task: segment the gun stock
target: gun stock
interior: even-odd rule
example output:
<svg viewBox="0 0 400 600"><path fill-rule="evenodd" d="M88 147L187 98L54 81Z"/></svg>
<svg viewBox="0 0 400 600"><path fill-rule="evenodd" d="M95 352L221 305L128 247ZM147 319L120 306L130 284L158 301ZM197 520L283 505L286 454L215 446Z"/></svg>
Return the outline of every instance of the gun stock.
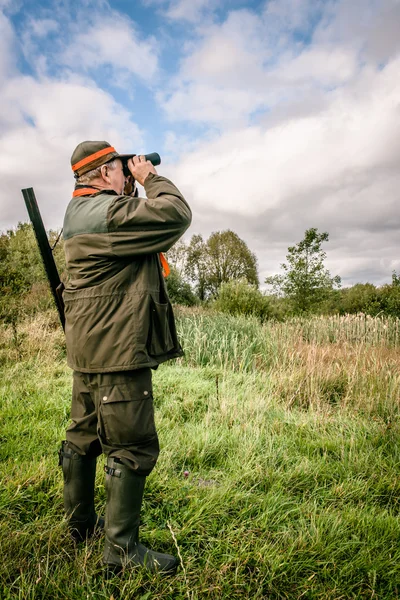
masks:
<svg viewBox="0 0 400 600"><path fill-rule="evenodd" d="M63 284L60 279L53 255L43 223L33 188L21 189L26 206L34 231L39 249L51 290L59 315L63 329L65 330L65 326L64 305L62 297Z"/></svg>

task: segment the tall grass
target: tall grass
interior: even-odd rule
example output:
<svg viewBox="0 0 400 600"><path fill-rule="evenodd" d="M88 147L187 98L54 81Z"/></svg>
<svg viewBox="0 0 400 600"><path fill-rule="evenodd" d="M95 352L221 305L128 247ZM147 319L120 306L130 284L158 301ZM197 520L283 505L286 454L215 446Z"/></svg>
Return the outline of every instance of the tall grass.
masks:
<svg viewBox="0 0 400 600"><path fill-rule="evenodd" d="M256 317L235 317L219 314L218 316L188 309L182 312L178 325L179 333L184 341L187 364L202 366L212 365L240 371L258 370L268 368L277 356L287 355L293 347L303 343L322 346L338 346L394 348L400 346L400 330L399 319L372 317L365 315L355 315L303 318L293 318L283 323L268 320L262 325Z"/></svg>
<svg viewBox="0 0 400 600"><path fill-rule="evenodd" d="M167 580L138 570L124 575L117 583L105 585L101 577L101 538L76 547L69 538L62 515L62 482L55 455L68 420L72 377L65 366L64 340L53 313L20 325L16 344L12 331L1 330L0 435L0 551L0 599L108 599L113 598L156 599L338 599L352 598L397 599L400 591L400 447L399 390L400 358L391 338L360 332L356 339L342 333L356 330L351 322L315 319L312 326L302 321L259 325L258 321L192 311L179 314L178 325L186 353L184 358L155 372L154 381L157 423L162 447L160 460L146 487L142 531L142 541L158 550L181 554L183 567L174 578ZM99 468L97 480L97 509L103 512L105 499L103 474Z"/></svg>
<svg viewBox="0 0 400 600"><path fill-rule="evenodd" d="M286 337L300 336L306 341L322 344L331 343L346 343L357 344L362 343L374 346L399 347L400 343L400 319L380 316L372 317L366 314L355 314L342 316L337 315L329 316L315 316L311 318L293 318L282 324L272 324L272 329L276 334Z"/></svg>

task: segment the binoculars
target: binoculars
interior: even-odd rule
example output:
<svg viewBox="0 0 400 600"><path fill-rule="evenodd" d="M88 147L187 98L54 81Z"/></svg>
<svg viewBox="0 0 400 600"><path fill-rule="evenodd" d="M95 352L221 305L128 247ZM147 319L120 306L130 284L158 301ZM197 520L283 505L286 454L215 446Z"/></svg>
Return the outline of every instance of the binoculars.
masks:
<svg viewBox="0 0 400 600"><path fill-rule="evenodd" d="M159 154L157 153L151 153L143 156L147 160L145 161L149 161L155 166L161 164L161 159ZM131 175L131 173L128 167L127 163L129 159L130 158L137 155L133 155L128 157L129 158L125 158L122 160L123 170L124 176L127 177Z"/></svg>

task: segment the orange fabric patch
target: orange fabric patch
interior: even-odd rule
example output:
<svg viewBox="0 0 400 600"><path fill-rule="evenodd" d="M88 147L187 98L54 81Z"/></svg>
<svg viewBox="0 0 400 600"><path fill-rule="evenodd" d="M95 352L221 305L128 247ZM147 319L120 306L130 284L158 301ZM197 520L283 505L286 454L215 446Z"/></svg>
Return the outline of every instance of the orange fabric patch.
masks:
<svg viewBox="0 0 400 600"><path fill-rule="evenodd" d="M82 189L78 189L73 192L73 197L78 197L86 195L90 195L94 193L98 193L100 191L94 188L80 188Z"/></svg>
<svg viewBox="0 0 400 600"><path fill-rule="evenodd" d="M163 253L161 253L159 254L163 272L164 277L168 277L168 276L170 273L170 268L166 259Z"/></svg>
<svg viewBox="0 0 400 600"><path fill-rule="evenodd" d="M97 152L92 154L78 162L73 165L72 166L72 170L75 171L84 166L103 156L116 151L114 147L107 147Z"/></svg>

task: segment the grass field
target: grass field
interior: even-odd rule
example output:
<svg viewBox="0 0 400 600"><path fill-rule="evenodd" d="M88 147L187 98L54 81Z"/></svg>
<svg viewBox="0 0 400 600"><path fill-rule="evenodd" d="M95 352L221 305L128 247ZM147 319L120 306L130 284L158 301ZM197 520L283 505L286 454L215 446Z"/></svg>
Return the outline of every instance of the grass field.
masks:
<svg viewBox="0 0 400 600"><path fill-rule="evenodd" d="M52 313L21 325L16 339L11 330L0 331L0 463L1 477L0 500L0 599L75 600L122 598L139 600L220 599L395 599L400 597L400 358L397 341L398 323L377 320L315 319L311 322L267 323L261 327L256 320L191 311L179 314L178 326L187 355L181 361L162 366L154 375L156 417L162 449L160 460L146 487L141 540L155 549L180 554L182 566L176 577L167 579L137 570L128 573L117 583L105 585L101 578L101 538L75 547L68 536L62 513L62 479L56 455L69 417L71 374L66 366L63 336ZM104 481L100 459L97 480L98 511L104 511Z"/></svg>

